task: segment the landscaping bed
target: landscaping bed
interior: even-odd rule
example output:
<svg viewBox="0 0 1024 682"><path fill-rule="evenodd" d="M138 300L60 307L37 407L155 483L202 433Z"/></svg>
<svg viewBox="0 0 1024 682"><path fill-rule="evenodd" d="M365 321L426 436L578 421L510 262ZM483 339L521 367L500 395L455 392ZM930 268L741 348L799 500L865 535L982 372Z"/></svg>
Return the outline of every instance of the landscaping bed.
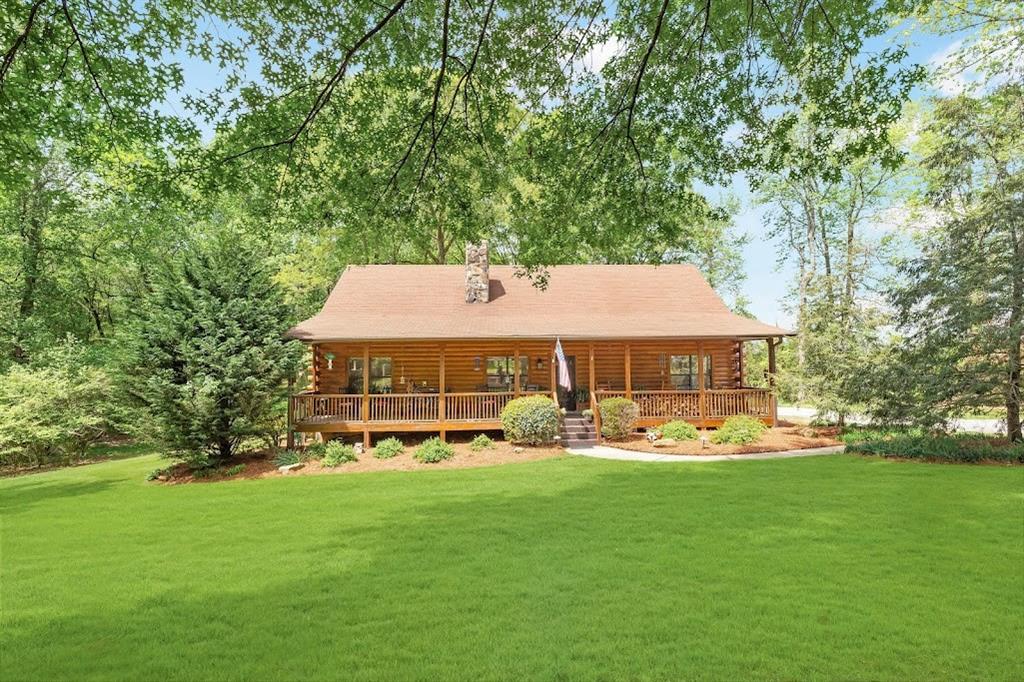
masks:
<svg viewBox="0 0 1024 682"><path fill-rule="evenodd" d="M267 452L258 452L239 458L225 466L197 474L184 463L175 464L166 470L166 480L155 481L168 484L216 482L237 479L248 479L382 471L400 471L468 468L540 460L564 455L566 451L557 445L539 446L515 446L507 442L494 439L491 447L475 450L470 447L470 439L474 434L460 435L448 439L454 453L450 458L436 462L423 462L415 458L416 449L428 436L403 437L404 451L390 458L382 459L375 457L373 449L358 455L356 460L330 467L317 458L302 462L302 467L282 473L273 455Z"/></svg>
<svg viewBox="0 0 1024 682"><path fill-rule="evenodd" d="M848 430L839 437L846 443L846 452L867 455L874 455L893 459L918 460L933 462L1011 465L1024 464L1024 444L1010 442L1004 437L967 433L944 434L940 433L927 433L917 429L894 429L878 427L856 427Z"/></svg>
<svg viewBox="0 0 1024 682"><path fill-rule="evenodd" d="M710 439L715 430L704 430L700 435L707 438L707 443L703 445L700 439L676 441L675 445L666 447L658 446L648 441L645 435L638 434L621 441L608 441L607 445L630 450L663 454L690 455L710 455L749 454L823 447L843 444L837 439L838 429L831 427L820 428L790 425L786 425L767 429L756 442L747 444L713 443Z"/></svg>

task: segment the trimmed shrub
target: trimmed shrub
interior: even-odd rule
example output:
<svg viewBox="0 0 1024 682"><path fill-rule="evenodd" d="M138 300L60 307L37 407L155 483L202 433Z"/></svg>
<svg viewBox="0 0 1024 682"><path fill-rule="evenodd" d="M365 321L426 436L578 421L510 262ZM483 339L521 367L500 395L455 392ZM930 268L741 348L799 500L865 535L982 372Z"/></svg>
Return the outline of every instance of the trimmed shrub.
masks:
<svg viewBox="0 0 1024 682"><path fill-rule="evenodd" d="M711 437L712 442L720 444L732 444L741 445L756 442L768 428L759 419L744 415L738 415L727 418L722 425Z"/></svg>
<svg viewBox="0 0 1024 682"><path fill-rule="evenodd" d="M971 434L930 435L918 433L881 434L874 438L847 439L846 452L890 457L964 463L991 462L1024 463L1024 444L1011 444L1003 440Z"/></svg>
<svg viewBox="0 0 1024 682"><path fill-rule="evenodd" d="M506 440L513 443L534 445L552 442L558 434L560 421L558 408L552 400L544 396L529 396L511 400L501 412L501 422Z"/></svg>
<svg viewBox="0 0 1024 682"><path fill-rule="evenodd" d="M438 437L432 437L421 444L414 454L414 457L418 460L425 463L434 463L449 459L454 456L454 449Z"/></svg>
<svg viewBox="0 0 1024 682"><path fill-rule="evenodd" d="M658 429L663 438L668 438L679 441L684 440L696 440L698 437L698 432L695 426L683 420L674 420L664 424Z"/></svg>
<svg viewBox="0 0 1024 682"><path fill-rule="evenodd" d="M317 441L305 447L302 453L303 461L319 459L322 459L326 453L327 444L321 441Z"/></svg>
<svg viewBox="0 0 1024 682"><path fill-rule="evenodd" d="M378 459L389 459L401 454L404 450L404 445L401 440L395 437L388 437L378 442L374 450L373 456Z"/></svg>
<svg viewBox="0 0 1024 682"><path fill-rule="evenodd" d="M479 451L494 447L494 443L492 439L485 434L481 433L472 440L469 445L470 449L474 451Z"/></svg>
<svg viewBox="0 0 1024 682"><path fill-rule="evenodd" d="M341 443L340 441L330 441L326 446L325 453L321 461L324 466L332 468L348 462L352 462L357 461L358 457L353 446Z"/></svg>
<svg viewBox="0 0 1024 682"><path fill-rule="evenodd" d="M235 476L241 473L245 470L246 466L244 463L239 463L225 469L225 475L230 476Z"/></svg>
<svg viewBox="0 0 1024 682"><path fill-rule="evenodd" d="M276 467L286 466L300 463L302 459L299 453L294 450L284 450L276 454L274 459L274 463Z"/></svg>
<svg viewBox="0 0 1024 682"><path fill-rule="evenodd" d="M624 439L635 431L640 409L637 404L626 398L617 397L601 400L598 406L601 417L601 432L603 436L612 439Z"/></svg>

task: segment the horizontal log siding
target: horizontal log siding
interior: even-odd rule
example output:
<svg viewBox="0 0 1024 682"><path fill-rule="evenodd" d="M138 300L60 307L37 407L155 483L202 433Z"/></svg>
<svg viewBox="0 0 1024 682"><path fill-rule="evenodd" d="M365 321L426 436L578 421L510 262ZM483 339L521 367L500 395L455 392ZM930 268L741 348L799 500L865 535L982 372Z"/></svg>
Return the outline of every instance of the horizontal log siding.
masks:
<svg viewBox="0 0 1024 682"><path fill-rule="evenodd" d="M370 357L390 357L392 361L392 392L407 393L424 382L430 389L438 389L440 342L404 342L371 343ZM517 344L510 342L475 341L453 341L444 344L446 351L446 392L477 392L486 382L485 362L488 356L513 356ZM635 391L671 389L668 360L671 355L697 354L697 342L691 341L656 342L630 342L632 386ZM363 344L324 343L319 345L317 374L319 392L324 393L345 393L348 384L347 367L349 357L362 358ZM625 390L625 343L595 341L595 374L599 386L621 391ZM712 389L739 388L736 378L736 341L706 341L704 353L712 356ZM538 385L541 391L550 391L550 360L552 343L541 341L523 341L518 343L520 355L529 357L530 373L520 381L523 392L528 385ZM588 387L588 341L565 341L562 346L566 355L576 357L576 387ZM325 353L335 353L333 369L327 369ZM480 357L480 370L474 370L474 360ZM660 354L665 354L664 367L659 367ZM537 369L537 358L543 366Z"/></svg>

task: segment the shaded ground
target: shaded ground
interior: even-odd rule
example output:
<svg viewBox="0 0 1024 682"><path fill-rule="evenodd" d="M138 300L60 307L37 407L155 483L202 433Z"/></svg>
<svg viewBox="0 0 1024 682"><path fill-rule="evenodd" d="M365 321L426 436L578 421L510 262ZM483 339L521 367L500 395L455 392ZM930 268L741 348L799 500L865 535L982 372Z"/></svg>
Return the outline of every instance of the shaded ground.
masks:
<svg viewBox="0 0 1024 682"><path fill-rule="evenodd" d="M837 428L813 428L791 425L768 429L759 441L746 445L716 444L709 441L704 445L700 440L688 441L678 441L674 447L655 447L642 434L623 441L608 441L606 444L617 448L662 454L695 455L717 455L742 454L814 448L842 444L836 438ZM709 430L700 434L709 438L714 430Z"/></svg>
<svg viewBox="0 0 1024 682"><path fill-rule="evenodd" d="M3 559L2 676L5 680L412 679L1024 679L1024 469L920 464L839 455L759 462L700 463L663 467L569 456L497 467L337 476L279 477L209 485L161 486L142 481L161 460L142 457L0 481Z"/></svg>

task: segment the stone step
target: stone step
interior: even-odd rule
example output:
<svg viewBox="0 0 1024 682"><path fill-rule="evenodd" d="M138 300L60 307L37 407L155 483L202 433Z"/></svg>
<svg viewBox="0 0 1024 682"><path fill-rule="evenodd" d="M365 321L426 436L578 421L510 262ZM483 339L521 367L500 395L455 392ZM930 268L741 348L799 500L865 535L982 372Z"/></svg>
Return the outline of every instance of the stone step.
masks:
<svg viewBox="0 0 1024 682"><path fill-rule="evenodd" d="M564 445L570 448L585 447L596 446L598 441L594 439L566 440L563 441Z"/></svg>
<svg viewBox="0 0 1024 682"><path fill-rule="evenodd" d="M595 430L592 425L563 425L561 430L564 432L594 432Z"/></svg>

